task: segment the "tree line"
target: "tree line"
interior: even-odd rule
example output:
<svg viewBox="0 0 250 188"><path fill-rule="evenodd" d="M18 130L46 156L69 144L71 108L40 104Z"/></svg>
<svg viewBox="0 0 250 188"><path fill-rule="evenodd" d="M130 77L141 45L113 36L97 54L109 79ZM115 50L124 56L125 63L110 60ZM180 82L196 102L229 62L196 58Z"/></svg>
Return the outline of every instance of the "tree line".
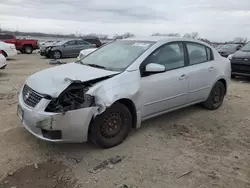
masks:
<svg viewBox="0 0 250 188"><path fill-rule="evenodd" d="M12 34L13 35L19 36L38 37L42 37L61 38L80 38L82 37L91 35L92 36L96 36L102 39L121 39L130 38L135 36L136 35L130 32L126 32L123 34L116 34L111 37L107 36L109 35L92 33L88 34L83 34L79 33L75 34L66 34L68 35L62 34L57 34L59 33L54 34L50 34L39 32L27 32L15 31L5 30L0 28L0 33ZM196 39L200 40L207 43L211 44L211 41L205 38L200 37L198 32L193 32L189 33L185 33L184 35L182 35L179 33L154 33L150 35L153 36L165 36L180 37ZM227 43L231 43L232 42L237 43L235 42L242 43L246 43L247 41L247 37L235 37L232 41L228 41Z"/></svg>

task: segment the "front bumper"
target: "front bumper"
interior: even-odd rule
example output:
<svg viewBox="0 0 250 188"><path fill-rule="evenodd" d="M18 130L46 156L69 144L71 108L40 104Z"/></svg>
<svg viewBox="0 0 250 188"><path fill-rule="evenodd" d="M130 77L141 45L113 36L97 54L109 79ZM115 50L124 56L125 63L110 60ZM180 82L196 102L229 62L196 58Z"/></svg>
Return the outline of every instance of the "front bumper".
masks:
<svg viewBox="0 0 250 188"><path fill-rule="evenodd" d="M97 107L90 107L66 112L65 114L44 112L44 110L51 101L43 98L34 108L32 108L26 105L23 100L22 91L21 91L19 96L19 100L17 113L24 127L32 134L38 138L46 141L57 142L84 142L88 140L88 131L91 120L94 114L97 110Z"/></svg>
<svg viewBox="0 0 250 188"><path fill-rule="evenodd" d="M7 61L6 61L5 57L1 56L0 57L0 69L4 69L7 65Z"/></svg>
<svg viewBox="0 0 250 188"><path fill-rule="evenodd" d="M14 49L10 51L8 55L8 57L12 57L17 55L18 54L16 49Z"/></svg>
<svg viewBox="0 0 250 188"><path fill-rule="evenodd" d="M232 73L230 73L234 76L240 76L249 77L250 75L250 60L241 60L234 59L230 60L231 62L231 69Z"/></svg>

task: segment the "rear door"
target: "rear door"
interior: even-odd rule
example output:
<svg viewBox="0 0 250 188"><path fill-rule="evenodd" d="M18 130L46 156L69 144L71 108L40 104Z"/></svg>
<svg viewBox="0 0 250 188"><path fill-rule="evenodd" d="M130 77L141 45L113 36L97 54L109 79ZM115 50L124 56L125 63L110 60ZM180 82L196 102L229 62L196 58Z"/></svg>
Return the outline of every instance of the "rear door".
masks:
<svg viewBox="0 0 250 188"><path fill-rule="evenodd" d="M190 42L186 42L186 46L188 57L189 62L188 63L191 70L189 77L190 82L189 83L188 103L192 103L197 101L206 100L215 81L217 73L216 65L214 59L212 51L210 48L204 45L197 43Z"/></svg>

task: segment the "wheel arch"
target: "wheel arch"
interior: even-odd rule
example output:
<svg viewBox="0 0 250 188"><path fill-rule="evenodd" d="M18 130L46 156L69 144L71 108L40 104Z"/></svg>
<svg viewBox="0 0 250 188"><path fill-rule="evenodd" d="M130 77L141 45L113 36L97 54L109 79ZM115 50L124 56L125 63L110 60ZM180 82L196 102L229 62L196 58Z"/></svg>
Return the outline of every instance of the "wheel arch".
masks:
<svg viewBox="0 0 250 188"><path fill-rule="evenodd" d="M3 49L2 52L6 59L8 56L8 55Z"/></svg>
<svg viewBox="0 0 250 188"><path fill-rule="evenodd" d="M132 128L136 128L137 122L137 115L136 108L134 103L131 99L123 98L118 100L115 102L119 102L127 107L131 113L132 117Z"/></svg>
<svg viewBox="0 0 250 188"><path fill-rule="evenodd" d="M32 47L33 51L34 49L32 45L33 44L24 44L23 46L23 50L26 46L28 46Z"/></svg>
<svg viewBox="0 0 250 188"><path fill-rule="evenodd" d="M222 82L225 88L225 96L227 92L227 82L224 78L220 78L217 82Z"/></svg>

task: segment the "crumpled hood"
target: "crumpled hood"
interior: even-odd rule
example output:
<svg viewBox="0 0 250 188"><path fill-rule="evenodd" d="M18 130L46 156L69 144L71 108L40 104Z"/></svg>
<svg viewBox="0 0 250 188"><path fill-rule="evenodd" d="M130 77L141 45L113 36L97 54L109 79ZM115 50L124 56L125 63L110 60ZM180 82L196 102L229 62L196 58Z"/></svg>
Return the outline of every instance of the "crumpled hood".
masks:
<svg viewBox="0 0 250 188"><path fill-rule="evenodd" d="M26 84L31 88L39 93L44 94L50 95L52 97L58 97L62 91L66 89L72 82L72 80L79 80L83 82L100 78L113 75L120 73L118 72L112 71L91 67L76 63L69 63L67 64L58 66L46 69L42 71L40 71L32 75L26 80Z"/></svg>
<svg viewBox="0 0 250 188"><path fill-rule="evenodd" d="M234 53L233 58L244 58L249 59L250 57L250 52L242 51L236 51L238 52Z"/></svg>

